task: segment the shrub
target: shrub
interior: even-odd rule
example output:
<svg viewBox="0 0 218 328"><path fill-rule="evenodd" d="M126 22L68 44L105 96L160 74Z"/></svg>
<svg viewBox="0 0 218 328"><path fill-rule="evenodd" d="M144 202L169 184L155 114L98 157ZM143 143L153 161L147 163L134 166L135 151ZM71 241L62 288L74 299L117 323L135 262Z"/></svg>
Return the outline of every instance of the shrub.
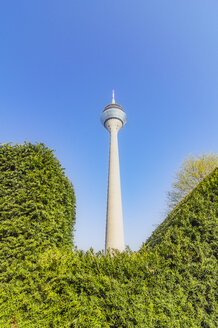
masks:
<svg viewBox="0 0 218 328"><path fill-rule="evenodd" d="M54 157L53 152L42 144L35 144L26 143L23 145L9 145L11 144L0 145L0 240L1 244L0 253L0 257L8 266L11 260L18 259L21 261L26 258L34 258L46 248L50 246L60 247L65 246L73 247L73 232L75 220L75 200L73 188L58 160Z"/></svg>

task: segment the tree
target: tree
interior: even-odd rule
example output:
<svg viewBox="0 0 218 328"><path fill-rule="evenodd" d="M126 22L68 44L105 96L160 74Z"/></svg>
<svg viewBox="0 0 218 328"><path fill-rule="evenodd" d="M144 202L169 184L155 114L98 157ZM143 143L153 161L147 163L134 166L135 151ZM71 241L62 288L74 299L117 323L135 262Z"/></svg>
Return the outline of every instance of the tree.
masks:
<svg viewBox="0 0 218 328"><path fill-rule="evenodd" d="M207 155L206 154L200 155L196 157L191 156L186 159L183 163L178 171L174 176L175 180L172 184L172 190L168 192L168 203L169 211L176 207L179 202L189 193L209 174L218 166L218 154L211 153Z"/></svg>

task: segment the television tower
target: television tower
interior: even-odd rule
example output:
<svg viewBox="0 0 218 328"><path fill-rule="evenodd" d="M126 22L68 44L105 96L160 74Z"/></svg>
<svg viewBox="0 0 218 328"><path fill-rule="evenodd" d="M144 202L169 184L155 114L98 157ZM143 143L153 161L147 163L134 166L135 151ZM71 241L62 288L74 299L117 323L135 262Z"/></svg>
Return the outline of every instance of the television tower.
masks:
<svg viewBox="0 0 218 328"><path fill-rule="evenodd" d="M114 90L112 92L112 103L106 106L103 111L101 115L101 121L105 128L109 131L110 135L110 150L109 163L108 186L107 205L106 228L105 251L109 249L116 249L122 252L125 248L124 243L123 219L122 210L121 189L120 182L119 155L118 144L118 140L117 136L120 129L126 124L127 120L126 115L123 109L120 105L115 103Z"/></svg>

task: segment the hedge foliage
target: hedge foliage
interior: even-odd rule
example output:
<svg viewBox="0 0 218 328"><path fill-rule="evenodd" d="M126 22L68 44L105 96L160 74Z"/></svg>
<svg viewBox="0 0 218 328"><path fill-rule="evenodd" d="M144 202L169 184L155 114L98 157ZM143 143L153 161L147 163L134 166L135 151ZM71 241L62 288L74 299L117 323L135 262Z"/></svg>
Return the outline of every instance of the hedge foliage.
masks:
<svg viewBox="0 0 218 328"><path fill-rule="evenodd" d="M37 261L29 257L21 259L17 258L7 267L1 267L0 280L0 327L38 328L66 328L70 327L85 328L99 327L128 328L137 327L144 328L216 328L216 303L215 294L216 280L217 242L216 238L218 185L218 168L204 180L167 218L157 229L148 241L141 248L139 252L133 252L128 249L122 253L118 253L111 258L110 254L95 253L91 250L85 253L78 250L69 251L69 246L60 246L48 247L40 252Z"/></svg>
<svg viewBox="0 0 218 328"><path fill-rule="evenodd" d="M0 239L1 243L0 254L7 266L14 259L23 260L29 258L33 259L46 248L53 245L59 247L66 245L72 247L73 236L72 236L75 219L75 200L73 188L59 162L54 156L52 151L41 144L34 145L27 142L26 144L13 146L9 144L0 145Z"/></svg>

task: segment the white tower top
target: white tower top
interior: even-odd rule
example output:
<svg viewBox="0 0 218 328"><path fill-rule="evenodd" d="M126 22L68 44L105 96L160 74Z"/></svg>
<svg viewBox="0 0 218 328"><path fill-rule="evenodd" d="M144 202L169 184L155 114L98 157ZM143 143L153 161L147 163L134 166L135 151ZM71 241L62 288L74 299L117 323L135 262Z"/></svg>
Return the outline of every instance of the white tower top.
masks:
<svg viewBox="0 0 218 328"><path fill-rule="evenodd" d="M109 119L114 118L115 118L121 121L123 127L126 123L127 119L126 114L123 109L122 106L116 103L115 102L114 90L112 90L112 103L107 105L104 109L101 115L101 121L103 125L107 128L105 125L105 124Z"/></svg>
<svg viewBox="0 0 218 328"><path fill-rule="evenodd" d="M113 88L112 93L112 104L115 104L115 93Z"/></svg>

